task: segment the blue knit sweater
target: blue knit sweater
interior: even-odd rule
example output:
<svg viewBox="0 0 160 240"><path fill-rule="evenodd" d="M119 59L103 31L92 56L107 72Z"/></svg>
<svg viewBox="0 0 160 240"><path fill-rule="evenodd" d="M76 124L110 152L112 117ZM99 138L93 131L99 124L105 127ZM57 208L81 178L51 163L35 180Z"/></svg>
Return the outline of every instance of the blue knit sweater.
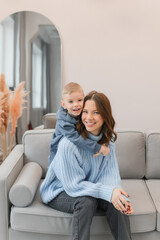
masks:
<svg viewBox="0 0 160 240"><path fill-rule="evenodd" d="M108 156L104 157L102 154L95 158L91 152L85 149L79 148L73 143L65 137L63 137L59 144L57 153L54 159L51 163L49 167L45 178L41 186L40 191L41 197L43 202L47 203L54 199L57 195L63 191L66 191L67 194L73 197L82 196L91 196L95 198L105 199L103 200L111 201L112 192L115 187L121 187L121 181L119 173L119 170L115 153L115 144L111 142L109 144L110 152ZM94 136L90 134L89 137L90 139L99 141L102 136Z"/></svg>

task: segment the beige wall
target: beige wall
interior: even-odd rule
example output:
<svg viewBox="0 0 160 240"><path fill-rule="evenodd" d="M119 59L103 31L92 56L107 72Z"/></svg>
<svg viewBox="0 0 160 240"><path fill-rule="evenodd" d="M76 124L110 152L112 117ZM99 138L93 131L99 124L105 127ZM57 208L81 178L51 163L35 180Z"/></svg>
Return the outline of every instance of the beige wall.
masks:
<svg viewBox="0 0 160 240"><path fill-rule="evenodd" d="M104 92L110 98L118 129L136 129L144 131L154 130L160 130L160 109L159 105L160 101L160 16L160 0L154 0L78 0L17 0L13 1L9 0L4 1L0 0L0 21L7 16L14 12L18 11L27 10L39 12L47 17L52 21L59 31L62 42L62 76L64 84L70 81L75 81L80 83L83 87L86 93L93 89Z"/></svg>

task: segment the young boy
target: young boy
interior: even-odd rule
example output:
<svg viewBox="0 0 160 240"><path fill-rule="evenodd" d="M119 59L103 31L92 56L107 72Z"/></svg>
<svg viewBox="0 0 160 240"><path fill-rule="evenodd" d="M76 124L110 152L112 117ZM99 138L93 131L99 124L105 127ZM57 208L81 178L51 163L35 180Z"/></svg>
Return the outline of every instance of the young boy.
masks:
<svg viewBox="0 0 160 240"><path fill-rule="evenodd" d="M61 105L56 115L57 119L56 128L51 141L50 146L50 155L48 158L49 164L52 161L57 151L59 140L64 136L66 137L72 142L76 145L85 149L88 149L95 154L95 157L102 153L105 156L109 154L109 148L104 145L101 146L101 145L96 142L89 139L85 139L80 135L79 134L76 129L76 125L83 108L83 105L84 93L80 85L76 83L71 82L65 86L62 92L62 96Z"/></svg>

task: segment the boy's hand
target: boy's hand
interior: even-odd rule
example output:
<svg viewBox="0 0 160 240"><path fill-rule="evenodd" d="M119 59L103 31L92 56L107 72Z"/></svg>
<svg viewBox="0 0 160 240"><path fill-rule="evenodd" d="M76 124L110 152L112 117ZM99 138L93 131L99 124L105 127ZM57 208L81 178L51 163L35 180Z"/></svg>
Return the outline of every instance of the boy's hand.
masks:
<svg viewBox="0 0 160 240"><path fill-rule="evenodd" d="M100 154L104 154L102 155L106 156L110 153L110 149L106 146L104 145L106 144L102 145L100 151L92 156L96 157L99 156Z"/></svg>

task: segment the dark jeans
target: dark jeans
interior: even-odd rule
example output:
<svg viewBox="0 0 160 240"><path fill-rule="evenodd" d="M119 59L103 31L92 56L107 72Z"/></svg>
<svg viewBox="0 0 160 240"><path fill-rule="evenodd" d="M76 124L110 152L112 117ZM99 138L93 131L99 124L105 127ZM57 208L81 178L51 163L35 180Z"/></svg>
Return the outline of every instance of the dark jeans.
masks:
<svg viewBox="0 0 160 240"><path fill-rule="evenodd" d="M92 219L94 215L97 208L97 207L105 211L106 217L110 227L112 233L116 240L131 240L131 236L129 218L128 216L121 213L120 211L116 210L112 203L100 199L96 199L92 197L87 196L79 197L72 197L66 194L66 192L61 192L56 198L51 201L51 202L47 204L54 209L64 212L71 213L73 213L73 228L72 239L75 240L89 240L90 238L90 228L92 221Z"/></svg>

